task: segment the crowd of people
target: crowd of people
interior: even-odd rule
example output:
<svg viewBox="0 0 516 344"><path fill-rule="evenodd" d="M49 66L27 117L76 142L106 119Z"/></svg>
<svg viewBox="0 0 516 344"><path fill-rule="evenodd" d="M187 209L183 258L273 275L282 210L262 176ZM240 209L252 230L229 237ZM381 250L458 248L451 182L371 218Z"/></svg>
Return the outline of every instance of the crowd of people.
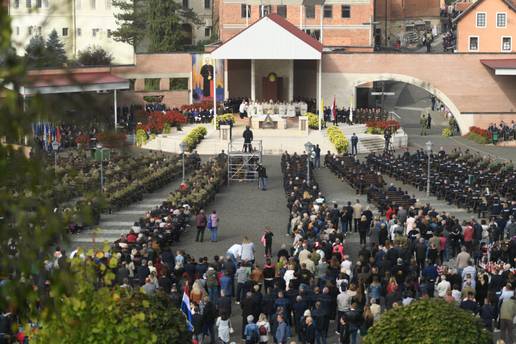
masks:
<svg viewBox="0 0 516 344"><path fill-rule="evenodd" d="M332 110L332 107L325 107L323 113L325 122L331 122L335 124L341 123L350 124L362 124L366 123L370 121L384 121L388 119L389 113L383 109L378 107L368 108L359 108L355 109L345 108Z"/></svg>
<svg viewBox="0 0 516 344"><path fill-rule="evenodd" d="M490 123L487 129L492 135L492 140L495 144L502 141L511 141L516 140L516 124L513 119L510 124L506 123L502 120L499 124L494 123Z"/></svg>

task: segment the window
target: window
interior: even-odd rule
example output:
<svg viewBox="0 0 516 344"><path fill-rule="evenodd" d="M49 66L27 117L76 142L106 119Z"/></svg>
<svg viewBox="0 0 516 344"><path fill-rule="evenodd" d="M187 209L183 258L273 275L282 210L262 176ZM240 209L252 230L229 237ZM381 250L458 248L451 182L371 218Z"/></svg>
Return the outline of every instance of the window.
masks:
<svg viewBox="0 0 516 344"><path fill-rule="evenodd" d="M92 35L93 37L97 37L98 32L99 34L100 29L96 28L95 28L93 29L92 30Z"/></svg>
<svg viewBox="0 0 516 344"><path fill-rule="evenodd" d="M206 26L208 27L205 27L204 33L205 37L210 37L211 35L211 26Z"/></svg>
<svg viewBox="0 0 516 344"><path fill-rule="evenodd" d="M160 89L160 78L145 78L144 81L144 91L159 91Z"/></svg>
<svg viewBox="0 0 516 344"><path fill-rule="evenodd" d="M306 30L302 30L310 36L318 40L320 39L320 30L318 29L312 30L308 29L304 29Z"/></svg>
<svg viewBox="0 0 516 344"><path fill-rule="evenodd" d="M96 0L90 0L90 8L93 10L97 9L96 8Z"/></svg>
<svg viewBox="0 0 516 344"><path fill-rule="evenodd" d="M342 5L341 8L341 17L344 18L350 18L351 16L351 9L350 5Z"/></svg>
<svg viewBox="0 0 516 344"><path fill-rule="evenodd" d="M211 0L204 0L204 8L206 9L210 9L211 7Z"/></svg>
<svg viewBox="0 0 516 344"><path fill-rule="evenodd" d="M242 4L241 7L241 18L250 18L251 14L251 6L249 5Z"/></svg>
<svg viewBox="0 0 516 344"><path fill-rule="evenodd" d="M287 17L287 6L285 5L278 5L277 8L277 14L285 18Z"/></svg>
<svg viewBox="0 0 516 344"><path fill-rule="evenodd" d="M487 26L486 21L486 14L485 12L481 12L476 14L476 26L480 28L483 28Z"/></svg>
<svg viewBox="0 0 516 344"><path fill-rule="evenodd" d="M135 87L135 83L136 79L128 79L129 83L129 90L133 90L134 92Z"/></svg>
<svg viewBox="0 0 516 344"><path fill-rule="evenodd" d="M26 8L31 8L32 7L31 0L26 0Z"/></svg>
<svg viewBox="0 0 516 344"><path fill-rule="evenodd" d="M512 37L502 37L502 52L512 52Z"/></svg>
<svg viewBox="0 0 516 344"><path fill-rule="evenodd" d="M469 39L469 51L478 51L479 49L479 37L475 36L470 36Z"/></svg>
<svg viewBox="0 0 516 344"><path fill-rule="evenodd" d="M62 31L62 36L64 37L68 36L68 28L63 28Z"/></svg>
<svg viewBox="0 0 516 344"><path fill-rule="evenodd" d="M270 5L260 5L260 17L264 17L270 15L268 14L272 13L272 6Z"/></svg>
<svg viewBox="0 0 516 344"><path fill-rule="evenodd" d="M332 5L324 5L323 10L323 17L326 18L332 18Z"/></svg>
<svg viewBox="0 0 516 344"><path fill-rule="evenodd" d="M77 28L77 36L81 36L82 35L82 31L81 28Z"/></svg>
<svg viewBox="0 0 516 344"><path fill-rule="evenodd" d="M182 0L182 5L183 9L189 9L189 0Z"/></svg>
<svg viewBox="0 0 516 344"><path fill-rule="evenodd" d="M305 8L305 18L315 18L315 5L306 5Z"/></svg>
<svg viewBox="0 0 516 344"><path fill-rule="evenodd" d="M188 90L188 83L189 79L187 78L171 78L170 81L170 90L174 91L187 90Z"/></svg>
<svg viewBox="0 0 516 344"><path fill-rule="evenodd" d="M13 7L15 8L19 8L19 0L14 0L13 3Z"/></svg>
<svg viewBox="0 0 516 344"><path fill-rule="evenodd" d="M111 9L112 5L112 0L106 0L106 1L105 5L106 9Z"/></svg>
<svg viewBox="0 0 516 344"><path fill-rule="evenodd" d="M36 8L42 8L42 0L36 0Z"/></svg>
<svg viewBox="0 0 516 344"><path fill-rule="evenodd" d="M506 13L497 13L496 16L496 27L498 28L502 28L506 27L507 22L506 17Z"/></svg>

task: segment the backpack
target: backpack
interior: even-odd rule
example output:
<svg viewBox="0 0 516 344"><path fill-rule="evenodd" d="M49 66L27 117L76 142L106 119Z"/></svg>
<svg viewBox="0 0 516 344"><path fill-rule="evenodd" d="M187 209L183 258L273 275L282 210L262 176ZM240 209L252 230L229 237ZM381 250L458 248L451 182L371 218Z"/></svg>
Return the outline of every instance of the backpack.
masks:
<svg viewBox="0 0 516 344"><path fill-rule="evenodd" d="M261 325L259 328L259 332L258 330L260 336L264 336L267 335L267 327L266 329L265 325Z"/></svg>

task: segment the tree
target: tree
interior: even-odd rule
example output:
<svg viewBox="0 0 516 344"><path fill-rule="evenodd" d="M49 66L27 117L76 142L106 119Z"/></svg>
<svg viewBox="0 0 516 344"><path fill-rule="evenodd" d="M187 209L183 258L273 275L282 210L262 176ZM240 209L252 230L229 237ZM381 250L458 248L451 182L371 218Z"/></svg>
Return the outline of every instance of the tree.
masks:
<svg viewBox="0 0 516 344"><path fill-rule="evenodd" d="M67 61L66 52L65 54L64 45L60 40L58 36L57 32L54 28L48 37L46 44L46 52L47 58L46 65L53 67L60 67L64 65Z"/></svg>
<svg viewBox="0 0 516 344"><path fill-rule="evenodd" d="M37 35L32 37L28 44L26 48L26 58L28 66L33 67L43 67L47 65L46 47L45 42L42 36Z"/></svg>
<svg viewBox="0 0 516 344"><path fill-rule="evenodd" d="M97 46L90 46L85 50L79 52L78 62L82 65L89 66L97 66L110 65L113 59L112 55L102 48Z"/></svg>
<svg viewBox="0 0 516 344"><path fill-rule="evenodd" d="M119 9L115 17L119 28L112 34L115 40L131 44L135 47L139 47L148 42L148 52L170 52L184 49L184 34L182 28L182 23L191 23L198 26L201 22L195 13L190 9L183 9L180 3L175 1L153 0L114 0L113 5Z"/></svg>
<svg viewBox="0 0 516 344"><path fill-rule="evenodd" d="M389 310L372 327L364 338L364 344L378 344L403 343L426 344L436 343L436 339L440 343L467 344L471 343L486 344L491 342L490 334L479 321L470 313L440 299L428 299L413 302L409 305Z"/></svg>

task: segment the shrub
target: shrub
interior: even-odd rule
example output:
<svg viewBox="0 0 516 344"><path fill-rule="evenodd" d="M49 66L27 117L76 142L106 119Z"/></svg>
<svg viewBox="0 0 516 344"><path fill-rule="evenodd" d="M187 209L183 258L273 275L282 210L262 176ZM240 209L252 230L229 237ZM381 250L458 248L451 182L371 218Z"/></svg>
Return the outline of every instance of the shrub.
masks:
<svg viewBox="0 0 516 344"><path fill-rule="evenodd" d="M75 143L79 145L80 144L84 145L89 144L90 140L89 136L85 134L80 134L82 135L78 135L75 140Z"/></svg>
<svg viewBox="0 0 516 344"><path fill-rule="evenodd" d="M492 133L486 129L479 128L479 127L472 126L469 128L470 132L475 134L486 138L489 143L492 139Z"/></svg>
<svg viewBox="0 0 516 344"><path fill-rule="evenodd" d="M319 117L317 114L311 113L307 113L306 115L308 118L308 125L310 129L318 129L319 127Z"/></svg>
<svg viewBox="0 0 516 344"><path fill-rule="evenodd" d="M365 344L410 343L435 343L438 335L439 343L470 344L468 343L486 344L491 342L490 335L481 323L472 314L442 300L438 299L430 299L416 301L407 306L392 309L386 312L370 329L363 342Z"/></svg>
<svg viewBox="0 0 516 344"><path fill-rule="evenodd" d="M490 142L490 139L484 136L478 134L474 132L469 132L465 137L479 144L486 144Z"/></svg>
<svg viewBox="0 0 516 344"><path fill-rule="evenodd" d="M443 128L442 132L442 136L446 137L450 137L453 136L453 132L451 128L447 127L445 128Z"/></svg>
<svg viewBox="0 0 516 344"><path fill-rule="evenodd" d="M234 122L234 118L233 114L228 113L223 115L217 116L216 121L216 128L219 129L220 125L220 124L227 125L232 125Z"/></svg>
<svg viewBox="0 0 516 344"><path fill-rule="evenodd" d="M143 145L147 142L148 138L147 134L145 130L141 128L138 128L136 132L136 142L137 146L141 147Z"/></svg>
<svg viewBox="0 0 516 344"><path fill-rule="evenodd" d="M329 139L334 145L338 153L341 154L347 152L349 145L349 141L345 136L342 131L337 126L333 126L327 129L327 131Z"/></svg>
<svg viewBox="0 0 516 344"><path fill-rule="evenodd" d="M187 144L186 150L191 153L202 140L207 133L207 129L203 126L201 126L193 129L183 140L183 142Z"/></svg>
<svg viewBox="0 0 516 344"><path fill-rule="evenodd" d="M180 107L182 108L179 108L183 111L191 111L199 109L206 110L212 109L213 107L213 102L211 101L205 101L203 102L191 104L186 104Z"/></svg>

